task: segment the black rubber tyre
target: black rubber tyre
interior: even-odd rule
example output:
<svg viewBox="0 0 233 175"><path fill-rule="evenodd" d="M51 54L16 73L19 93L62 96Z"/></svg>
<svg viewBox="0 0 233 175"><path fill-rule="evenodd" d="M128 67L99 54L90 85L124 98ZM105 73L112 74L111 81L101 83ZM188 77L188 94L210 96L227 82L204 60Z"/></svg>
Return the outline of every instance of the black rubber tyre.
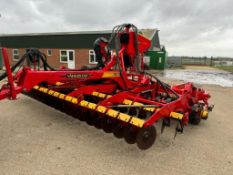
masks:
<svg viewBox="0 0 233 175"><path fill-rule="evenodd" d="M123 125L119 122L117 122L113 127L113 135L117 138L123 138L124 134L125 126Z"/></svg>
<svg viewBox="0 0 233 175"><path fill-rule="evenodd" d="M142 150L145 150L151 147L154 143L156 139L157 135L157 134L156 130L154 126L149 126L145 128L140 128L137 134L136 140L138 148Z"/></svg>
<svg viewBox="0 0 233 175"><path fill-rule="evenodd" d="M194 112L190 114L189 117L189 122L194 125L198 125L200 123L201 119L201 117L198 113Z"/></svg>
<svg viewBox="0 0 233 175"><path fill-rule="evenodd" d="M133 144L136 143L137 133L138 130L135 128L128 126L130 127L126 127L124 130L124 137L125 141L129 144Z"/></svg>

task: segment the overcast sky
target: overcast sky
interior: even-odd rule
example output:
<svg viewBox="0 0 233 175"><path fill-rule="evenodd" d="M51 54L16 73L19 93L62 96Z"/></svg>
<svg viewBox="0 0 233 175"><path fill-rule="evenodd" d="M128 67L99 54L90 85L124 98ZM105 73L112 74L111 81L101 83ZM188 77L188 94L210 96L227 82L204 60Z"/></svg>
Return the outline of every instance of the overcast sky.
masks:
<svg viewBox="0 0 233 175"><path fill-rule="evenodd" d="M27 33L60 32L87 30L102 30L111 29L115 25L128 22L134 24L140 28L156 28L160 30L160 42L165 45L170 55L209 56L226 56L233 57L233 1L231 0L179 0L129 0L40 0L0 0L0 34L19 33Z"/></svg>

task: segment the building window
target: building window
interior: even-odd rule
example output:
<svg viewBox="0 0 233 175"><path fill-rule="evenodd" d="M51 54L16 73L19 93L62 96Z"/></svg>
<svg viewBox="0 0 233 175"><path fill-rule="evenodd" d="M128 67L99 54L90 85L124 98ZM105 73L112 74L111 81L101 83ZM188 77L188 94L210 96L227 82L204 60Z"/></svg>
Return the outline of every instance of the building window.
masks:
<svg viewBox="0 0 233 175"><path fill-rule="evenodd" d="M17 60L15 61L19 60L19 49L13 49L13 60Z"/></svg>
<svg viewBox="0 0 233 175"><path fill-rule="evenodd" d="M49 49L47 51L47 56L52 56L52 51L53 50Z"/></svg>
<svg viewBox="0 0 233 175"><path fill-rule="evenodd" d="M97 64L96 57L94 50L89 50L89 64Z"/></svg>
<svg viewBox="0 0 233 175"><path fill-rule="evenodd" d="M68 58L68 54L67 50L60 50L60 62L63 63L67 63Z"/></svg>

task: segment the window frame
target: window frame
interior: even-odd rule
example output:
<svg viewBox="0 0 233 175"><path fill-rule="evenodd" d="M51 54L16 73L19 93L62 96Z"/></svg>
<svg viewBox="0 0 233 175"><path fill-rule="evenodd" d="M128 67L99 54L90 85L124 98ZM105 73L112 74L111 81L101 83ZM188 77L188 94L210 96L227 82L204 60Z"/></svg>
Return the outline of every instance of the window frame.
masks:
<svg viewBox="0 0 233 175"><path fill-rule="evenodd" d="M19 49L14 48L13 50L12 48L12 51L13 61L18 61L20 59L19 54ZM15 56L18 56L18 59L15 59ZM17 54L15 54L15 52L17 49Z"/></svg>
<svg viewBox="0 0 233 175"><path fill-rule="evenodd" d="M47 56L52 56L52 50L53 49L47 49ZM51 54L49 54L49 50L51 53Z"/></svg>
<svg viewBox="0 0 233 175"><path fill-rule="evenodd" d="M59 58L60 63L68 63L68 50L63 49L61 50L60 51L60 60ZM61 55L62 51L65 51L65 53L66 51L67 61L62 61L61 59L62 53Z"/></svg>
<svg viewBox="0 0 233 175"><path fill-rule="evenodd" d="M89 64L97 64L98 62L96 60L96 55L94 50L89 50ZM96 61L92 62L91 60L91 56L93 55L94 56L94 60Z"/></svg>

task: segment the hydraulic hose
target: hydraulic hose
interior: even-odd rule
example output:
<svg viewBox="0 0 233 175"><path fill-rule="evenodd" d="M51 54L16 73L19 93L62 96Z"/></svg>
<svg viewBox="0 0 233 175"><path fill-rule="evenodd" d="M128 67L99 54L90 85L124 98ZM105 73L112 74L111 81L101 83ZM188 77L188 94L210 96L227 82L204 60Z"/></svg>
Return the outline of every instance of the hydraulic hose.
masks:
<svg viewBox="0 0 233 175"><path fill-rule="evenodd" d="M25 59L25 55L23 55L17 63L11 67L11 71L14 72L16 68L20 66L24 61ZM5 72L1 74L0 77L0 81L7 77L7 73Z"/></svg>
<svg viewBox="0 0 233 175"><path fill-rule="evenodd" d="M45 71L49 68L50 70L55 71L56 69L51 66L47 63L47 59L45 54L41 52L37 49L30 49L20 58L21 59L17 61L16 64L14 64L11 68L11 72L14 72L16 69L17 68L23 65L23 64L26 59L28 63L31 62L39 62L41 60L43 64L43 67ZM0 75L0 81L7 77L7 73L5 72ZM36 57L37 58L36 60L32 59L32 57Z"/></svg>

